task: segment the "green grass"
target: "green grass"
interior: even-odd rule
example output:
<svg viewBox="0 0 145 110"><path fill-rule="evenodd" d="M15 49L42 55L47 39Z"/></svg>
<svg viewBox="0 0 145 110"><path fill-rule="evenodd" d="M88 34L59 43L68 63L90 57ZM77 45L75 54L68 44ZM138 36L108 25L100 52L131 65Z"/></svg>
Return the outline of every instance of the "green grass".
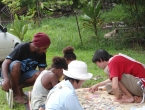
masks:
<svg viewBox="0 0 145 110"><path fill-rule="evenodd" d="M75 51L74 51L77 56L77 59L86 62L88 66L88 72L93 73L93 76L100 76L102 77L98 80L97 81L93 80L86 81L83 86L84 87L89 87L107 78L106 77L104 73L103 70L99 69L96 65L92 63L92 57L94 53L97 49L102 48L106 49L109 53L114 54L123 53L128 55L143 63L145 63L145 61L144 56L145 52L138 47L135 50L127 48L122 48L125 47L121 45L117 42L115 42L111 41L111 42L104 40L103 36L104 34L104 32L100 30L98 34L100 38L97 42L96 38L91 30L87 29L84 30L82 26L83 23L81 18L79 15L79 22L82 38L83 42L83 46L80 42L79 33L78 35L77 26L75 20L76 19L72 16L70 17L65 17L54 19L45 19L41 21L42 23L40 27L36 27L29 30L25 36L25 41L31 41L32 38L35 33L39 32L43 32L47 33L50 37L51 41L51 44L47 52L47 61L48 67L50 67L52 60L53 57L56 56L63 56L62 51L62 49L66 46L70 45L74 47L75 49ZM7 104L4 91L0 90L0 110L9 110L9 108ZM14 109L12 110L25 110L25 109L24 105L14 103ZM31 88L26 88L25 91L33 89Z"/></svg>

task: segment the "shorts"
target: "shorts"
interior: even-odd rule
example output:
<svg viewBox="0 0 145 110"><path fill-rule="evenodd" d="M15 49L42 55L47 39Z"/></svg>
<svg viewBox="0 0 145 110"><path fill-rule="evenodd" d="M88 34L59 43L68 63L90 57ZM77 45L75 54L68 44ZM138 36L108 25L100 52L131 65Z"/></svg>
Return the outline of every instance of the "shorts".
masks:
<svg viewBox="0 0 145 110"><path fill-rule="evenodd" d="M122 77L123 78L119 81L124 85L125 89L126 87L128 91L133 95L142 97L143 95L143 93L140 85L139 85L136 83L140 80L132 75L128 74L123 74ZM113 92L112 89L112 83L107 83L105 86L106 89L109 94Z"/></svg>
<svg viewBox="0 0 145 110"><path fill-rule="evenodd" d="M142 97L143 96L143 92L140 85L139 85L136 83L140 80L132 75L128 74L123 74L122 77L121 82L124 86L126 89L127 87L127 89L132 95L141 96Z"/></svg>
<svg viewBox="0 0 145 110"><path fill-rule="evenodd" d="M38 72L38 70L31 70L24 73L21 73L21 76L19 81L20 85L22 83L27 79L31 78L34 74ZM9 67L9 72L11 72L14 64L18 62L22 63L20 61L16 60L12 62L11 63Z"/></svg>

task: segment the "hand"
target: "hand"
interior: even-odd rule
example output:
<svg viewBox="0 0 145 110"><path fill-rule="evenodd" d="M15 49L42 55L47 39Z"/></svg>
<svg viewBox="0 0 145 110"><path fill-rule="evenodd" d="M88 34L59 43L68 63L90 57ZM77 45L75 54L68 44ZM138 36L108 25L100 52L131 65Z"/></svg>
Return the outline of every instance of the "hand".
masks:
<svg viewBox="0 0 145 110"><path fill-rule="evenodd" d="M3 90L8 92L9 91L9 87L10 89L11 87L9 79L4 79L4 81L2 85L2 88Z"/></svg>
<svg viewBox="0 0 145 110"><path fill-rule="evenodd" d="M89 92L92 92L93 93L98 90L98 85L97 84L89 88Z"/></svg>

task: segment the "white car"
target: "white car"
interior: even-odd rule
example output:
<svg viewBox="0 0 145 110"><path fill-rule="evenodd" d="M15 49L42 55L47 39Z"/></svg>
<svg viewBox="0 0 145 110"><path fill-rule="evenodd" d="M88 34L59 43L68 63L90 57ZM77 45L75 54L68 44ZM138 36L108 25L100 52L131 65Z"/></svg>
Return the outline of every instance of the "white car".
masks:
<svg viewBox="0 0 145 110"><path fill-rule="evenodd" d="M4 28L1 24L0 27L0 66L1 64L4 60L8 54L11 54L9 53L13 50L15 46L21 43L21 40L17 37L8 32L7 33L7 28Z"/></svg>

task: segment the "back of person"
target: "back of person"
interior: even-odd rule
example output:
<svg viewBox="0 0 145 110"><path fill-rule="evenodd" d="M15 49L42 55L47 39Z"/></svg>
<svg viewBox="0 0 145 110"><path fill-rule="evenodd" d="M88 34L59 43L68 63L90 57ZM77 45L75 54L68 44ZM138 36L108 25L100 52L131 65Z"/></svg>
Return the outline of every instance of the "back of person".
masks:
<svg viewBox="0 0 145 110"><path fill-rule="evenodd" d="M52 62L50 69L49 67L49 70L43 70L37 79L35 83L31 94L32 94L31 103L32 109L35 110L45 110L45 103L47 96L49 92L49 90L51 90L57 83L58 85L59 79L62 75L63 73L63 69L67 69L67 64L65 58L56 56L52 59L53 64Z"/></svg>
<svg viewBox="0 0 145 110"><path fill-rule="evenodd" d="M34 83L33 89L31 95L31 106L32 110L37 109L38 109L40 105L44 105L46 100L46 98L49 92L49 90L45 89L42 84L41 81L41 79L44 74L48 74L49 71L47 70L43 70L36 80L35 85Z"/></svg>
<svg viewBox="0 0 145 110"><path fill-rule="evenodd" d="M68 107L65 105L69 105L65 103L70 103L72 102L68 101L70 102L67 101L67 96L68 98L70 94L71 95L76 94L71 90L71 86L70 88L67 84L66 86L64 79L63 81L58 84L58 85L54 87L50 93L49 93L51 96L48 95L48 99L50 100L47 101L46 110L52 110L50 109L55 110L68 110Z"/></svg>
<svg viewBox="0 0 145 110"><path fill-rule="evenodd" d="M145 69L142 65L143 64L138 63L134 61L132 61L122 56L118 55L115 56L110 60L108 65L110 73L110 78L114 77L115 75L116 77L116 73L118 74L118 78L121 79L123 73L130 74L136 77L143 78L145 78ZM142 74L143 72L144 74Z"/></svg>

